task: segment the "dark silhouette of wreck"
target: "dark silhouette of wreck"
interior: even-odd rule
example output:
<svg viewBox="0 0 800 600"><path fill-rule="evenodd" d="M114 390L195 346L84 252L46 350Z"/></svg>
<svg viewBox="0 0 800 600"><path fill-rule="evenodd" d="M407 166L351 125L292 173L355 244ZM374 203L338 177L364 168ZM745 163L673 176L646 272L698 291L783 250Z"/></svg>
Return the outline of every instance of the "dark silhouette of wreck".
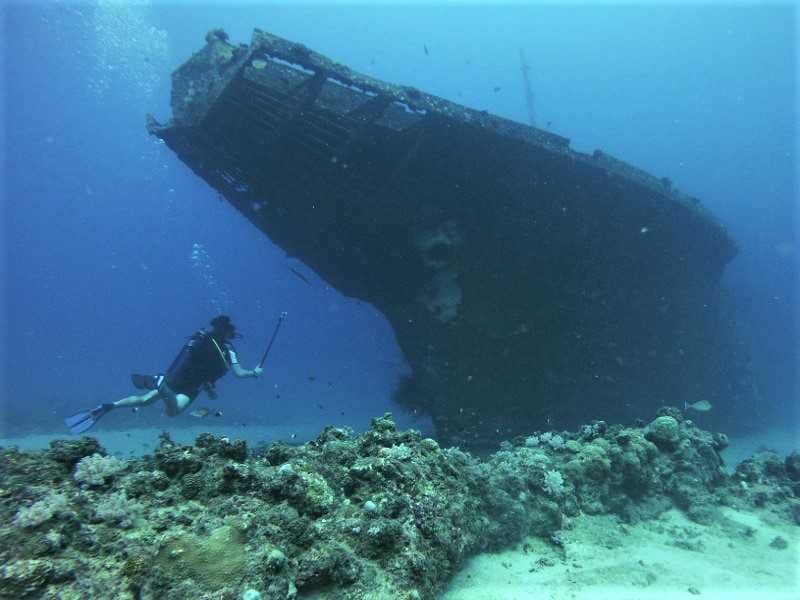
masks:
<svg viewBox="0 0 800 600"><path fill-rule="evenodd" d="M286 253L299 258L340 291L373 304L387 317L414 372L395 392L399 403L431 414L441 439L478 449L533 430L569 427L592 418L620 421L651 416L656 407L704 398L724 403L741 364L721 302L719 277L736 252L735 242L696 199L680 194L667 179L656 178L600 151L588 155L572 151L566 138L456 104L409 87L392 85L354 72L300 45L256 29L250 45L232 46L220 29L207 34L207 44L173 74L172 120L163 126L149 116L148 128Z"/></svg>

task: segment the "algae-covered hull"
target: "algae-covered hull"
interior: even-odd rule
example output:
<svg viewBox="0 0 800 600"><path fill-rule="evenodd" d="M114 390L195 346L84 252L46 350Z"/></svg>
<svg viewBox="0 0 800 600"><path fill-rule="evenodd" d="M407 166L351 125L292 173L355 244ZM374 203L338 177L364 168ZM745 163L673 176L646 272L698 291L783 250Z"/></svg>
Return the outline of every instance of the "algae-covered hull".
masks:
<svg viewBox="0 0 800 600"><path fill-rule="evenodd" d="M163 125L150 118L149 130L281 248L300 259L344 293L372 303L387 317L414 372L397 390L398 401L430 412L443 439L476 447L542 426L571 426L587 418L626 419L651 413L657 405L700 396L719 400L739 363L720 313L718 282L724 267L735 256L735 243L697 202L673 189L669 180L655 178L598 150L590 156L570 150L568 139L417 91L360 75L298 44L255 30L250 46L232 46L223 31L210 32L205 46L173 74L172 121Z"/></svg>

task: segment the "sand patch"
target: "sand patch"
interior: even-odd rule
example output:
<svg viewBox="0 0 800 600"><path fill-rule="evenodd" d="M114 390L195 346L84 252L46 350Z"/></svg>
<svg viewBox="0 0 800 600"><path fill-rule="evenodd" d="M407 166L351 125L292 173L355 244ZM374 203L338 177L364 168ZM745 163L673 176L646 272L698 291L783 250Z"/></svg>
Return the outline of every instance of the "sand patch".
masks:
<svg viewBox="0 0 800 600"><path fill-rule="evenodd" d="M475 557L455 578L441 600L578 600L617 599L622 600L695 598L795 600L800 597L800 580L798 576L800 528L784 522L775 522L768 513L746 513L723 508L723 520L712 525L698 525L676 510L667 512L659 519L634 525L623 524L613 516L582 516L574 520L574 528L567 532L567 542L563 550L537 538L530 538L514 550ZM779 549L769 545L778 535L788 542L788 548Z"/></svg>

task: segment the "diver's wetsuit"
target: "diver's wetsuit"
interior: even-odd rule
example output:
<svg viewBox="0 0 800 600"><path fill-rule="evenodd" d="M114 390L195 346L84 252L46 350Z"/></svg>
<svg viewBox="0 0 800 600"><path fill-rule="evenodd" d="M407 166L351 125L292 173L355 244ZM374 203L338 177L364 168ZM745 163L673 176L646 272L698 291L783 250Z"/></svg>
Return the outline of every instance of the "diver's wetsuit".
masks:
<svg viewBox="0 0 800 600"><path fill-rule="evenodd" d="M200 330L190 338L167 371L163 380L175 394L184 394L193 400L204 386L211 386L229 370L234 364L238 364L236 353L230 342L222 342L214 337L211 331Z"/></svg>
<svg viewBox="0 0 800 600"><path fill-rule="evenodd" d="M183 411L197 396L201 390L205 390L214 398L213 387L216 381L232 368L240 376L250 375L257 376L261 371L260 366L251 372L244 371L239 366L235 350L223 333L222 339L214 337L214 331L202 329L192 336L184 346L169 368L165 375L148 375L132 374L131 379L136 388L149 390L146 394L129 396L112 403L101 404L92 409L78 412L65 418L64 422L73 434L80 434L88 430L104 415L114 408L148 406L160 398L164 401L167 415L174 416ZM232 325L229 329L231 337L234 332Z"/></svg>

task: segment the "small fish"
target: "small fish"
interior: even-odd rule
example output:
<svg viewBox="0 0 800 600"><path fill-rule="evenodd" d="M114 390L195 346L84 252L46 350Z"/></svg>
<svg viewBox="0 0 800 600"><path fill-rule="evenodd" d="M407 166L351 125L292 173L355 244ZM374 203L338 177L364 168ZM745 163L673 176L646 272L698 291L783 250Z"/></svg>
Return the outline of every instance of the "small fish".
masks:
<svg viewBox="0 0 800 600"><path fill-rule="evenodd" d="M293 440L297 438L297 434L295 433L293 433L289 435L289 438Z"/></svg>
<svg viewBox="0 0 800 600"><path fill-rule="evenodd" d="M219 417L223 416L223 411L219 409L214 412L214 416Z"/></svg>
<svg viewBox="0 0 800 600"><path fill-rule="evenodd" d="M684 410L693 410L697 412L709 412L713 408L711 403L706 400L701 400L691 404L684 402Z"/></svg>
<svg viewBox="0 0 800 600"><path fill-rule="evenodd" d="M423 44L424 52L427 57L429 55L429 51L427 45L425 44Z"/></svg>
<svg viewBox="0 0 800 600"><path fill-rule="evenodd" d="M190 412L189 415L194 417L201 418L208 416L209 412L209 410L205 408L199 408L201 409L197 409Z"/></svg>
<svg viewBox="0 0 800 600"><path fill-rule="evenodd" d="M133 407L132 410L133 413L137 413L140 409L139 407Z"/></svg>
<svg viewBox="0 0 800 600"><path fill-rule="evenodd" d="M310 382L314 382L316 378L315 376L311 375L307 377Z"/></svg>
<svg viewBox="0 0 800 600"><path fill-rule="evenodd" d="M304 282L309 285L311 285L311 282L301 273L295 269L291 267L288 267L291 272L300 279Z"/></svg>
<svg viewBox="0 0 800 600"><path fill-rule="evenodd" d="M502 88L499 86L495 86L493 89L494 92L496 93L500 91L501 91Z"/></svg>

